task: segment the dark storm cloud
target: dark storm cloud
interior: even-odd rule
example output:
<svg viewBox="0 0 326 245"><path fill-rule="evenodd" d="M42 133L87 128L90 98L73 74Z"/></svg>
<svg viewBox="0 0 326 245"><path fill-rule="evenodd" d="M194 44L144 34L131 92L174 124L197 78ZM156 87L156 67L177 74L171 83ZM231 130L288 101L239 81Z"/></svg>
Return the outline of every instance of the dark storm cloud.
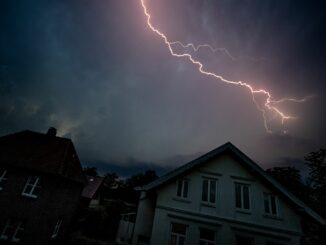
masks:
<svg viewBox="0 0 326 245"><path fill-rule="evenodd" d="M178 1L148 1L154 22L174 40L191 41L199 43L208 42L215 46L228 48L233 55L245 58L235 62L222 54L207 55L208 64L210 68L228 78L254 81L256 85L269 88L278 96L302 96L312 93L318 94L317 98L304 105L290 105L286 110L300 117L286 126L290 134L285 136L266 135L260 115L247 92L200 76L188 62L171 57L162 41L147 29L139 1L57 1L0 1L0 135L28 128L37 131L45 131L50 126L57 126L59 134L73 138L82 161L132 165L128 159L137 159L138 164L153 162L166 166L188 160L187 156L194 156L208 151L227 141L231 141L251 156L265 163L284 156L301 156L302 151L325 145L325 115L321 113L325 102L325 36L325 1L225 1L182 0ZM251 61L247 56L255 57L263 60Z"/></svg>

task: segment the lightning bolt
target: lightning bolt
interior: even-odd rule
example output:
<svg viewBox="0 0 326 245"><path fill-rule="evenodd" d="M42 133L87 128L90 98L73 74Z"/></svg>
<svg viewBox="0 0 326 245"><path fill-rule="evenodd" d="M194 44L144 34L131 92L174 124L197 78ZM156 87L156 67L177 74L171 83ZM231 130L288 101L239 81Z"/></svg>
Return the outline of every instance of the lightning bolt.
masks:
<svg viewBox="0 0 326 245"><path fill-rule="evenodd" d="M200 49L204 49L205 48L209 50L213 53L219 52L223 53L227 56L233 61L236 61L247 58L248 59L254 62L257 62L264 59L258 59L248 56L242 56L236 57L232 55L231 54L226 48L215 48L208 44L202 44L196 45L192 43L183 44L182 42L178 41L174 41L169 43L172 45L178 45L185 49L187 48L191 48L194 52L198 52Z"/></svg>
<svg viewBox="0 0 326 245"><path fill-rule="evenodd" d="M256 89L248 83L243 81L237 81L229 80L216 73L206 70L204 66L200 61L196 59L189 52L179 53L174 51L173 46L177 44L184 48L192 48L195 52L202 48L209 48L212 52L221 51L226 53L231 59L235 60L236 58L231 55L227 50L223 48L217 49L212 48L210 45L205 44L197 45L197 46L191 43L185 44L179 41L169 41L168 37L165 34L155 27L153 25L151 21L151 16L148 10L144 0L140 0L145 17L146 15L147 25L151 31L158 35L164 42L168 49L171 55L175 57L180 58L186 59L196 66L199 72L204 75L208 76L227 84L233 85L237 85L245 88L251 93L253 101L257 108L262 114L263 119L265 128L267 133L273 133L268 124L272 120L279 119L283 125L286 120L295 119L297 118L287 114L276 106L281 103L288 102L302 103L313 96L308 96L302 99L288 98L283 98L279 100L274 100L270 92L264 89ZM262 105L258 103L255 96L259 96L264 96L264 101ZM273 113L273 118L269 120L267 114L269 113Z"/></svg>

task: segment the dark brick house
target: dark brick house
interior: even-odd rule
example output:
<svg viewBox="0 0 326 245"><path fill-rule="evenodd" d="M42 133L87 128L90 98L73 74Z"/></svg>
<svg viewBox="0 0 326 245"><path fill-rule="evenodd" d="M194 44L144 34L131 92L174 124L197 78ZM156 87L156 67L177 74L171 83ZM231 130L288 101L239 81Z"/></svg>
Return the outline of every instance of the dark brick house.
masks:
<svg viewBox="0 0 326 245"><path fill-rule="evenodd" d="M76 151L71 140L65 138L57 137L55 128L50 128L47 134L43 134L30 131L24 131L0 137L0 244L27 244L40 245L55 244L62 240L69 227L73 216L79 204L82 190L86 182Z"/></svg>

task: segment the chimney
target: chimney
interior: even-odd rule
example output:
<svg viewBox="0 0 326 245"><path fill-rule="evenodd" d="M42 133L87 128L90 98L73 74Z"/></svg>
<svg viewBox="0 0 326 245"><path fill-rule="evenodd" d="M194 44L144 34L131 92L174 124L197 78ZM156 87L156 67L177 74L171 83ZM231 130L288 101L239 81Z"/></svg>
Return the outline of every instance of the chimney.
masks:
<svg viewBox="0 0 326 245"><path fill-rule="evenodd" d="M57 130L56 128L52 127L50 127L47 132L46 134L50 136L56 136Z"/></svg>

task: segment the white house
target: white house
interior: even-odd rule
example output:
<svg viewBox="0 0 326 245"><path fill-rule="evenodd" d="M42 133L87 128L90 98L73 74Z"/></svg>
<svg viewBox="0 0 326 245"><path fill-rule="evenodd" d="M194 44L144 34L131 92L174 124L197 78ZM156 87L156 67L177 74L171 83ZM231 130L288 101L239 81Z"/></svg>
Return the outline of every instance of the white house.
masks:
<svg viewBox="0 0 326 245"><path fill-rule="evenodd" d="M133 236L132 244L147 244L158 245L162 244L189 245L238 244L245 245L250 244L263 245L300 244L300 239L302 235L301 221L303 216L307 216L320 223L325 224L325 220L318 215L269 176L255 163L231 143L226 143L218 148L182 166L140 189L141 193Z"/></svg>

